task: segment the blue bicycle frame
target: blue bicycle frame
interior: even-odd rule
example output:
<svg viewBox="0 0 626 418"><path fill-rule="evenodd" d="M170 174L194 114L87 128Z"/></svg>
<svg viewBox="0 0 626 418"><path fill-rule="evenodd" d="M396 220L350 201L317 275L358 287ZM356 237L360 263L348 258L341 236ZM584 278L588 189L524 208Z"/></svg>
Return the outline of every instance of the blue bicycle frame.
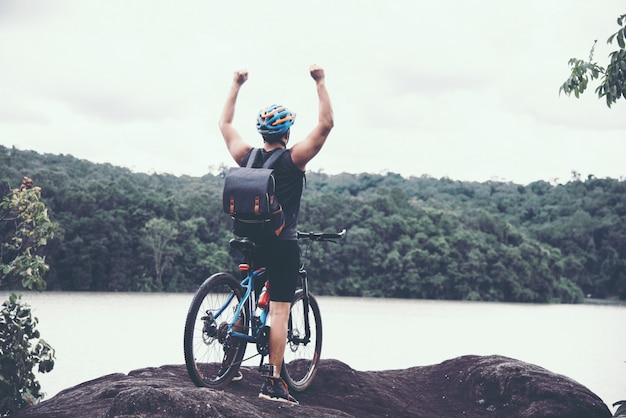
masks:
<svg viewBox="0 0 626 418"><path fill-rule="evenodd" d="M232 323L228 326L228 332L231 337L243 339L249 342L256 342L258 331L265 326L268 314L268 308L262 310L261 314L258 318L258 323L255 324L255 302L251 296L254 288L255 280L265 273L265 268L260 268L250 273L249 272L240 284L246 290L237 307L237 311ZM234 328L241 317L241 312L247 302L250 314L248 328L253 332L245 334L234 330ZM216 316L216 319L229 304L235 296L233 293Z"/></svg>

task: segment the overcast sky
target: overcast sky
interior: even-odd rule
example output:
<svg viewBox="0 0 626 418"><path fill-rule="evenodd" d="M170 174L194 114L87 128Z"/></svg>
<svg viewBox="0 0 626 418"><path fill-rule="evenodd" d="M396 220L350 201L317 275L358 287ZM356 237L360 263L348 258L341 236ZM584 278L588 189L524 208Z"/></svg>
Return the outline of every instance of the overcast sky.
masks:
<svg viewBox="0 0 626 418"><path fill-rule="evenodd" d="M318 98L307 68L313 63L324 66L335 115L335 127L320 155L307 168L331 173L390 172L484 182L493 179L525 184L538 180L568 182L574 169L583 176L626 178L626 100L610 108L594 94L596 84L579 100L558 94L558 88L569 74L568 58L587 58L594 39L598 39L595 58L606 67L608 53L618 47L605 42L618 28L616 18L626 12L624 0L526 0L517 2L456 0L408 1L337 0L266 2L253 1L57 0L0 0L0 144L43 153L68 154L95 162L106 162L144 172L201 175L215 171L221 163L232 164L216 124L235 69L248 68L250 78L241 90L234 124L250 144L262 144L254 126L258 109L272 103L284 104L297 113L291 142L301 140L316 124Z"/></svg>

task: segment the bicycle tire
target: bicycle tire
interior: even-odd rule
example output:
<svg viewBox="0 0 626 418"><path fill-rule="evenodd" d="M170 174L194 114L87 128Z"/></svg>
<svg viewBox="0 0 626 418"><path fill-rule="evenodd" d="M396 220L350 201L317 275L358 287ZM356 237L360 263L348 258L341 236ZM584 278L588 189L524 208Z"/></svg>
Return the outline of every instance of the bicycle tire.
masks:
<svg viewBox="0 0 626 418"><path fill-rule="evenodd" d="M189 376L196 386L217 389L221 389L227 385L238 371L245 352L247 343L244 339L231 338L226 331L229 325L233 322L237 307L244 294L243 288L235 277L227 273L217 273L208 278L199 288L192 301L186 318L184 334L184 354L186 366ZM244 308L242 314L243 324L247 324L248 310ZM218 318L212 317L222 310Z"/></svg>
<svg viewBox="0 0 626 418"><path fill-rule="evenodd" d="M281 373L282 377L292 390L296 392L301 392L307 389L315 376L322 349L322 320L319 306L315 298L309 293L308 300L308 307L309 325L311 330L310 339L307 343L301 341L305 336L304 307L304 293L301 289L296 292L290 310L287 341Z"/></svg>

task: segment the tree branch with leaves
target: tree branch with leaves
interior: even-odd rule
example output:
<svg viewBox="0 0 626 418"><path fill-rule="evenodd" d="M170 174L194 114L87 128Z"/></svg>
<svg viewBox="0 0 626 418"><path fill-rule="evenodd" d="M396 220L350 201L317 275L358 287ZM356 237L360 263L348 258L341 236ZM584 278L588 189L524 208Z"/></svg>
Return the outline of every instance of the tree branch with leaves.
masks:
<svg viewBox="0 0 626 418"><path fill-rule="evenodd" d="M41 189L34 186L32 180L25 177L20 187L12 190L0 203L0 221L10 232L8 239L0 244L0 286L5 286L21 279L22 287L33 290L44 290L46 285L43 277L49 268L44 257L38 254L38 250L47 244L48 240L54 237L55 226L49 218L45 204L41 200Z"/></svg>
<svg viewBox="0 0 626 418"><path fill-rule="evenodd" d="M586 89L590 80L595 80L602 76L600 84L595 91L599 98L605 98L608 108L621 98L626 99L626 14L617 17L617 24L621 27L618 31L611 35L607 40L607 44L612 44L615 39L620 49L609 53L610 61L606 68L599 65L595 62L593 57L597 39L594 43L591 49L588 61L572 58L568 62L571 68L571 76L559 87L559 95L562 91L569 96L572 92L577 99Z"/></svg>

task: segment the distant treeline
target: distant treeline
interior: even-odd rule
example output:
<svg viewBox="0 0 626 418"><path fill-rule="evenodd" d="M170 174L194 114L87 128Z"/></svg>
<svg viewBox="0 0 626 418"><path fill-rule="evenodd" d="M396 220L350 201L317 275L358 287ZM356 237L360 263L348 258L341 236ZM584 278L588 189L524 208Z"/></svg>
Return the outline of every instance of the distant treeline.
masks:
<svg viewBox="0 0 626 418"><path fill-rule="evenodd" d="M431 178L427 176L406 178L394 173L329 175L309 171L301 209L300 230L325 231L348 229L347 239L339 244L316 243L303 253L310 273L312 290L321 295L362 296L524 302L581 302L586 294L598 298L626 298L626 182L613 179L575 178L560 186L539 180L526 186L494 181L480 183ZM198 177L135 173L109 164L97 164L65 155L39 154L0 146L0 192L4 196L27 176L43 189L43 198L59 231L44 251L51 268L46 278L49 289L92 291L194 291L205 278L218 271L235 271L237 256L228 249L230 219L221 211L222 172Z"/></svg>

